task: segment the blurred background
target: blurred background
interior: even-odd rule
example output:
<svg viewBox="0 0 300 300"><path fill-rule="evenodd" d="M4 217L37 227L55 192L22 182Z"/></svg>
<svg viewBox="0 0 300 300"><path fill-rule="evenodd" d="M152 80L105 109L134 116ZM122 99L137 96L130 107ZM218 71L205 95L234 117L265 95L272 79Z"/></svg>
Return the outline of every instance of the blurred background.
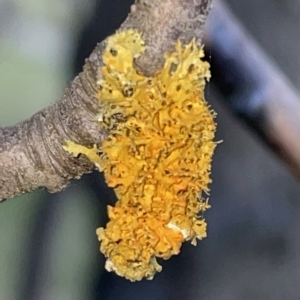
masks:
<svg viewBox="0 0 300 300"><path fill-rule="evenodd" d="M73 182L69 188L60 193L52 195L44 191L39 191L2 203L0 213L0 300L53 300L82 300L86 299L135 300L141 299L174 300L184 299L231 300L300 299L300 190L299 185L274 155L261 142L257 136L236 119L223 107L220 95L210 84L207 88L207 99L218 114L218 125L217 140L225 140L217 148L214 158L210 201L212 208L205 214L208 224L208 238L199 242L197 247L186 244L179 255L163 263L163 271L154 280L132 283L103 270L104 263L95 232L96 228L106 223L106 206L113 198L111 191L105 188L101 175L95 173ZM0 0L0 126L13 125L60 98L68 81L80 70L84 61L97 42L114 32L125 18L132 1L126 0L51 0ZM231 9L259 44L289 78L300 91L300 63L299 54L300 2L296 0L227 0Z"/></svg>

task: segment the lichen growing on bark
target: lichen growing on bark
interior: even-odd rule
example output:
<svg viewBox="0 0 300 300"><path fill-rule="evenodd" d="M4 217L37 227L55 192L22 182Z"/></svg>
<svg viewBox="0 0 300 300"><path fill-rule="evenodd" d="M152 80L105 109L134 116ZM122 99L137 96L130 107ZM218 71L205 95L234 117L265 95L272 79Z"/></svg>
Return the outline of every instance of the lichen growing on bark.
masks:
<svg viewBox="0 0 300 300"><path fill-rule="evenodd" d="M108 186L114 188L118 200L114 207L108 206L109 221L105 228L97 228L97 234L101 243L100 250L107 257L106 269L135 282L143 278L152 279L155 273L162 269L155 258L166 259L179 253L182 242L189 240L195 245L197 240L206 237L206 223L202 214L209 206L207 200L201 197L203 193L208 193L208 186L211 181L210 176L212 155L215 147L214 137L216 126L214 120L215 114L204 99L204 90L206 82L210 77L209 64L203 60L203 49L193 40L185 46L178 40L174 52L165 54L165 65L151 77L139 73L134 66L134 59L142 55L146 47L140 34L132 29L115 34L109 38L103 57L102 78L99 82L99 100L102 106L102 113L97 116L98 123L109 130L109 135L101 146L90 148L68 141L64 148L75 155L84 154L104 173Z"/></svg>

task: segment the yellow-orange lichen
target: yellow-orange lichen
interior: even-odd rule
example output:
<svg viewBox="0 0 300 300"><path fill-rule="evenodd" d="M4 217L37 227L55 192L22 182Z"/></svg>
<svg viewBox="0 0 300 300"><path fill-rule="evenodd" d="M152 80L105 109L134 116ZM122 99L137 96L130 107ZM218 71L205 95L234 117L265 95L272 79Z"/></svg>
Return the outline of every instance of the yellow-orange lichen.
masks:
<svg viewBox="0 0 300 300"><path fill-rule="evenodd" d="M209 207L207 201L202 198L201 193L209 191L211 163L212 155L216 144L213 140L216 126L214 122L214 113L207 104L204 98L204 89L206 81L210 78L209 63L202 61L204 51L196 45L195 39L185 46L178 40L174 52L165 54L165 62L162 70L156 72L151 78L136 71L134 61L145 49L144 43L139 33L133 30L114 34L109 38L103 57L104 65L101 70L104 79L99 81L99 97L103 111L98 120L101 126L109 128L109 135L100 148L95 147L91 149L69 142L65 148L76 156L81 153L85 155L104 171L107 184L115 190L118 200L114 207L108 206L109 221L106 227L97 229L97 234L101 243L100 249L107 258L106 268L133 281L144 278L151 279L157 271L161 271L161 266L157 263L156 258L166 259L179 252L182 242L189 240L196 245L196 239L206 238L206 223L201 213Z"/></svg>

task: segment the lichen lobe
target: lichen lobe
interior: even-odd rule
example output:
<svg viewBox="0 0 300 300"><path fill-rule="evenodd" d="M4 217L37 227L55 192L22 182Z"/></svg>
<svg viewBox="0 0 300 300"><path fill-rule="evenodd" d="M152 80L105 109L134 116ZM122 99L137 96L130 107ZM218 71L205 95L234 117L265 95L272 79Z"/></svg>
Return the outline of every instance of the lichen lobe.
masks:
<svg viewBox="0 0 300 300"><path fill-rule="evenodd" d="M99 97L104 112L98 120L101 126L109 129L109 135L99 149L80 150L99 166L104 172L107 184L115 190L118 200L114 207L108 206L109 221L106 227L97 229L97 234L101 243L100 250L107 258L106 268L132 281L140 280L143 278L152 279L155 273L161 270L161 266L157 263L156 258L167 259L179 253L182 242L189 240L196 245L196 239L206 238L206 223L202 214L209 206L206 199L201 196L203 192L208 193L209 189L212 154L215 148L214 135L216 127L214 120L215 113L211 110L204 98L204 89L206 81L210 78L209 64L203 60L203 49L193 40L187 45L177 42L174 52L165 54L165 62L163 68L150 77L140 73L134 68L134 60L146 50L142 37L137 31L128 30L116 34L109 38L103 57L104 64L101 70L103 77L99 82ZM99 159L90 153L94 150ZM69 144L68 151L72 151Z"/></svg>

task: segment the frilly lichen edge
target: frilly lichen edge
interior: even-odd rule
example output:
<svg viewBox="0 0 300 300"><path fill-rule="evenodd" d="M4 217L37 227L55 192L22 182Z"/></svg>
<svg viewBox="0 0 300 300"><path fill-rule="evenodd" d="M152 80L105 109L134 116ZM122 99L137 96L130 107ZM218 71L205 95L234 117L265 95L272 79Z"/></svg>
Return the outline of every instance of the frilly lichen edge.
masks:
<svg viewBox="0 0 300 300"><path fill-rule="evenodd" d="M187 46L178 41L173 52L165 53L165 62L163 68L150 77L138 72L134 65L134 60L145 52L146 46L139 31L131 30L119 32L109 38L103 56L102 79L98 81L101 112L97 117L99 125L108 129L109 135L102 145L95 145L88 147L68 141L64 147L75 156L83 153L104 173L108 186L113 188L118 199L114 207L108 206L109 221L105 228L98 228L96 232L101 243L100 250L107 258L106 269L135 282L143 278L152 279L156 272L162 269L155 258L167 259L179 253L181 244L189 239L195 245L197 240L206 237L206 223L202 213L209 208L208 200L203 198L203 193L208 194L209 190L212 157L216 144L214 140L216 125L214 121L215 114L205 100L204 95L205 84L210 78L209 63L202 60L204 56L202 47L198 46L194 39Z"/></svg>

